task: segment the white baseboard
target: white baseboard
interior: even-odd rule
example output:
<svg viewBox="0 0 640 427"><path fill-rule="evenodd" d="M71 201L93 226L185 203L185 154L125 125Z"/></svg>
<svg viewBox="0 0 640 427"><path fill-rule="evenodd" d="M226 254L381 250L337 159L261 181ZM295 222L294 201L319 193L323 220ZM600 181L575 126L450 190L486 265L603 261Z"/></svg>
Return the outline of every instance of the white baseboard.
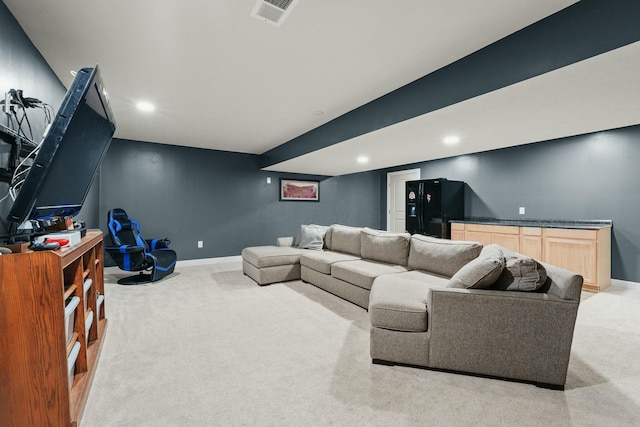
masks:
<svg viewBox="0 0 640 427"><path fill-rule="evenodd" d="M180 260L176 262L176 266L183 267L217 264L235 262L242 262L242 258L239 254L238 256L219 257L213 258L198 259L184 260ZM104 269L105 273L110 274L115 274L125 271L116 266L109 266Z"/></svg>
<svg viewBox="0 0 640 427"><path fill-rule="evenodd" d="M214 258L196 259L177 261L176 265L183 267L202 265L215 264L234 262L242 262L242 255L238 255L236 256L218 257ZM640 289L640 283L637 282L627 281L616 279L611 279L611 286L614 287L630 289ZM106 267L114 269L112 272L120 270L115 266L113 267ZM104 270L108 272L107 268Z"/></svg>
<svg viewBox="0 0 640 427"><path fill-rule="evenodd" d="M241 262L243 258L239 255L237 256L220 257L212 258L199 259L183 260L177 261L176 266L184 267L202 265L216 264L232 262Z"/></svg>
<svg viewBox="0 0 640 427"><path fill-rule="evenodd" d="M640 289L640 283L636 282L627 281L616 279L611 279L611 283L612 287L624 288L631 289Z"/></svg>

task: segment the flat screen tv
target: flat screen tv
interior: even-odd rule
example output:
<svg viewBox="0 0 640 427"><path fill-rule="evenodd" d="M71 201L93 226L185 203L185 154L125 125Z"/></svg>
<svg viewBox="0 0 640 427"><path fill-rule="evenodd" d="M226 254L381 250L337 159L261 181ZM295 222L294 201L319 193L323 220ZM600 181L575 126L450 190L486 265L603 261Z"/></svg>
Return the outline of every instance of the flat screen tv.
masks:
<svg viewBox="0 0 640 427"><path fill-rule="evenodd" d="M22 223L27 220L43 221L55 217L72 217L78 214L82 206L110 143L116 127L114 118L98 67L84 68L78 71L73 82L68 90L56 115L44 137L40 148L9 212L8 219L15 223Z"/></svg>

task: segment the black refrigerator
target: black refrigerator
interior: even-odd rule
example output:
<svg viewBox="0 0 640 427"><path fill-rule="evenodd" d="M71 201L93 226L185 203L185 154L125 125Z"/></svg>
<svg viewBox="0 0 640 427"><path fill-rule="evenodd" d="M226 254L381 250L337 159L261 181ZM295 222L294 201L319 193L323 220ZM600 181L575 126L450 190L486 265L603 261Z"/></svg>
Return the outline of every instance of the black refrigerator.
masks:
<svg viewBox="0 0 640 427"><path fill-rule="evenodd" d="M450 220L459 219L464 219L464 181L450 181L444 178L410 181L406 181L406 224L407 232L414 234L420 234L442 238L450 238Z"/></svg>

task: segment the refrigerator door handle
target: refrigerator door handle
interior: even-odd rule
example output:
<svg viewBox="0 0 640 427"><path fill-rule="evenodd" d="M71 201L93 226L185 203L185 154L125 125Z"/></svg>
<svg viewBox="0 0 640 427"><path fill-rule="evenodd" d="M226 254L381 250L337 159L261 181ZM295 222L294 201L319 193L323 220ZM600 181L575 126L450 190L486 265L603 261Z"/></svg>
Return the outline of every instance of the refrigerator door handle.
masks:
<svg viewBox="0 0 640 427"><path fill-rule="evenodd" d="M424 207L423 201L424 193L424 185L423 183L419 183L418 192L418 228L417 232L421 235L424 230L424 223L423 219Z"/></svg>

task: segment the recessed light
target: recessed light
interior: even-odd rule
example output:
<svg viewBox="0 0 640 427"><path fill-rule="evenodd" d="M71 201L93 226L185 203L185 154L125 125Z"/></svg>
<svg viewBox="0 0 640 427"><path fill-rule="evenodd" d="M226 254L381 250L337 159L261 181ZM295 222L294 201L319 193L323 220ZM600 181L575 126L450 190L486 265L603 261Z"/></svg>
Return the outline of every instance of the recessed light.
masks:
<svg viewBox="0 0 640 427"><path fill-rule="evenodd" d="M74 78L77 74L77 71L73 70L71 70L70 73Z"/></svg>
<svg viewBox="0 0 640 427"><path fill-rule="evenodd" d="M141 101L136 104L136 107L140 110L146 112L151 112L155 110L155 106L154 105L150 103L145 101Z"/></svg>
<svg viewBox="0 0 640 427"><path fill-rule="evenodd" d="M448 136L443 139L443 142L446 144L450 145L457 144L459 141L460 143L460 137L452 135L453 136Z"/></svg>
<svg viewBox="0 0 640 427"><path fill-rule="evenodd" d="M368 163L369 159L367 156L360 156L357 158L357 162L361 164L365 164Z"/></svg>
<svg viewBox="0 0 640 427"><path fill-rule="evenodd" d="M312 112L313 115L320 116L324 114L324 111L318 110L316 110Z"/></svg>

